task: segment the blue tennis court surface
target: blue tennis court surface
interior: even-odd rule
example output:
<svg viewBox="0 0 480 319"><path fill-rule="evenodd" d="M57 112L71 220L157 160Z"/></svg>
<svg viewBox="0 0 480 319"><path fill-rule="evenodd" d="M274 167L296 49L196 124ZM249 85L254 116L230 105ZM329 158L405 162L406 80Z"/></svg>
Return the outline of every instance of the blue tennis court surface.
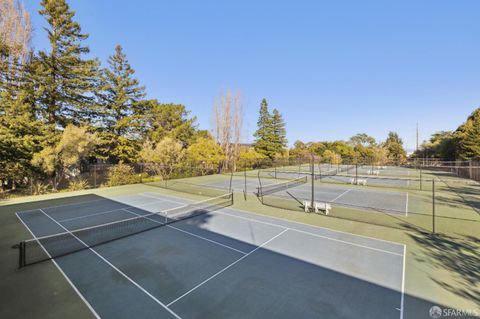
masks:
<svg viewBox="0 0 480 319"><path fill-rule="evenodd" d="M403 318L404 261L406 249L403 245L244 212L227 208L223 208L142 232L52 259L55 264L97 318L370 318ZM35 237L63 234L71 235L80 229L127 219L150 216L152 212L167 211L191 203L184 199L151 192L112 198L101 198L83 203L38 209L17 213L18 217ZM46 244L42 248L47 253L53 253L56 247ZM79 235L71 237L81 246L84 239ZM31 265L23 271L35 271L35 265Z"/></svg>

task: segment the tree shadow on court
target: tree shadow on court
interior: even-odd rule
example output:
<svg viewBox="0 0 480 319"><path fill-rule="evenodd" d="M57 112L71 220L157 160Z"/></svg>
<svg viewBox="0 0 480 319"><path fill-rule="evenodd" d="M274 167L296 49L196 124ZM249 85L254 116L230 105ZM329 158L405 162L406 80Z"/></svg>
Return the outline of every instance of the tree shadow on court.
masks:
<svg viewBox="0 0 480 319"><path fill-rule="evenodd" d="M445 235L433 234L429 232L421 232L416 229L408 235L422 248L422 255L414 254L418 261L427 263L441 271L447 271L455 274L454 282L450 282L442 281L440 276L430 276L431 280L450 292L463 298L474 301L474 303L480 304L480 271L479 267L480 263L480 239L470 236L461 239L452 237Z"/></svg>

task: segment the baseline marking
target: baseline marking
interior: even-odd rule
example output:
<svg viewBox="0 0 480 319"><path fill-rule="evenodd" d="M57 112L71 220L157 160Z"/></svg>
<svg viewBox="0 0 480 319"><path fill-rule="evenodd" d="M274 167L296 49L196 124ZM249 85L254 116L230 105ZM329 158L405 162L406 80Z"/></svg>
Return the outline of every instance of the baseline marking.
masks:
<svg viewBox="0 0 480 319"><path fill-rule="evenodd" d="M86 204L93 203L100 201L109 200L106 198L101 198L103 199L98 199L90 201L81 202L77 203L64 204L60 205L46 207L42 207L41 209L45 209L46 210L54 208L64 207L78 205L82 205ZM39 208L34 208L36 209L32 209L19 212L20 213L32 212L38 210ZM60 199L64 199L62 198L57 198Z"/></svg>

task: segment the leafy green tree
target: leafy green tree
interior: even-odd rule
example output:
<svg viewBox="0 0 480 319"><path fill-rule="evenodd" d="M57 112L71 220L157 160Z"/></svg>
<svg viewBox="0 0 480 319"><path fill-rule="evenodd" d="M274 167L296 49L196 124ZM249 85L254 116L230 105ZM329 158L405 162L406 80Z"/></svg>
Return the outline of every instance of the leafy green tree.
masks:
<svg viewBox="0 0 480 319"><path fill-rule="evenodd" d="M196 135L196 118L194 117L189 118L189 114L184 105L178 104L162 104L155 100L151 100L147 103L145 119L145 134L147 138L154 142L159 142L166 137L169 137L179 141L185 146L187 146L194 142Z"/></svg>
<svg viewBox="0 0 480 319"><path fill-rule="evenodd" d="M349 141L349 142L352 146L361 145L365 147L369 147L374 146L376 145L376 141L375 138L372 137L365 133L360 133L353 136L351 137Z"/></svg>
<svg viewBox="0 0 480 319"><path fill-rule="evenodd" d="M286 150L288 139L287 141L286 134L286 125L284 120L281 114L277 109L273 109L272 114L271 120L272 128L272 143L276 154L284 154Z"/></svg>
<svg viewBox="0 0 480 319"><path fill-rule="evenodd" d="M333 150L343 158L348 161L350 162L354 158L355 152L352 146L343 141L336 141L332 143L332 150Z"/></svg>
<svg viewBox="0 0 480 319"><path fill-rule="evenodd" d="M433 133L429 141L422 143L420 149L415 152L412 157L417 158L422 158L429 157L440 158L446 160L455 160L459 149L459 136L458 132L444 131Z"/></svg>
<svg viewBox="0 0 480 319"><path fill-rule="evenodd" d="M374 158L374 154L373 147L367 147L361 144L357 144L354 148L354 150L359 163L367 164L371 164L372 163Z"/></svg>
<svg viewBox="0 0 480 319"><path fill-rule="evenodd" d="M195 162L200 163L198 162L210 163L214 165L218 165L225 157L221 148L213 139L209 138L201 138L187 148L187 157L189 161Z"/></svg>
<svg viewBox="0 0 480 319"><path fill-rule="evenodd" d="M259 117L257 123L257 131L254 133L255 139L254 147L257 152L271 159L275 158L276 152L276 147L273 141L274 139L274 134L272 122L272 117L268 109L268 104L266 100L267 99L263 99L260 106Z"/></svg>
<svg viewBox="0 0 480 319"><path fill-rule="evenodd" d="M169 137L165 137L165 138L155 145L155 144L147 140L143 145L139 155L143 162L149 164L150 169L165 179L170 178L175 169L185 159L185 152L183 148L182 143Z"/></svg>
<svg viewBox="0 0 480 319"><path fill-rule="evenodd" d="M201 170L202 175L208 171L215 172L218 168L220 163L225 160L225 156L221 147L211 138L199 138L196 142L190 145L186 151L186 156L188 161L192 163L196 168Z"/></svg>
<svg viewBox="0 0 480 319"><path fill-rule="evenodd" d="M303 157L308 158L309 158L312 153L318 155L318 156L322 156L325 151L327 150L327 146L326 143L322 142L310 142L312 143L308 143L308 147L307 148L310 155L304 154L307 155Z"/></svg>
<svg viewBox="0 0 480 319"><path fill-rule="evenodd" d="M333 164L340 164L342 161L341 156L333 151L329 150L325 150L322 157L325 162Z"/></svg>
<svg viewBox="0 0 480 319"><path fill-rule="evenodd" d="M88 47L82 45L82 41L88 38L87 34L82 33L80 25L73 20L75 14L64 0L44 0L40 3L42 8L39 12L47 21L48 25L46 29L50 46L50 51L40 51L36 60L35 81L37 85L38 103L40 107L42 118L45 118L52 131L60 127L65 127L69 123L87 122L92 119L92 113L95 108L95 93L98 80L98 68L99 64L97 60L84 59L83 56L89 52Z"/></svg>
<svg viewBox="0 0 480 319"><path fill-rule="evenodd" d="M32 164L38 168L46 175L52 179L52 186L54 190L63 179L78 181L80 177L80 171L82 162L87 160L89 156L93 154L95 146L98 142L96 134L89 133L86 127L78 127L71 124L65 128L57 145L44 147L40 152L34 154L32 160Z"/></svg>
<svg viewBox="0 0 480 319"><path fill-rule="evenodd" d="M457 129L458 142L458 146L459 150L458 154L461 159L468 160L480 157L480 108L477 108L468 118L466 122Z"/></svg>
<svg viewBox="0 0 480 319"><path fill-rule="evenodd" d="M303 142L298 140L294 142L294 144L293 148L290 149L290 157L295 158L305 158L309 156L310 156L310 152L307 147L307 145Z"/></svg>
<svg viewBox="0 0 480 319"><path fill-rule="evenodd" d="M404 148L403 147L403 142L402 140L396 132L389 132L388 136L384 144L384 146L387 151L387 153L388 159L397 165L404 163L406 160L406 152Z"/></svg>

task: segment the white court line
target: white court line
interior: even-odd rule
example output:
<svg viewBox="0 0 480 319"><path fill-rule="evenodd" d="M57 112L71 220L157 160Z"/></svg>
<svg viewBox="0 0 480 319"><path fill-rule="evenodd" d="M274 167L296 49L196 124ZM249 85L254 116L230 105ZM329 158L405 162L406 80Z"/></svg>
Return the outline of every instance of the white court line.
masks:
<svg viewBox="0 0 480 319"><path fill-rule="evenodd" d="M127 212L135 215L140 217L144 217L149 220L155 223L162 224L160 225L164 225L167 227L178 231L184 233L202 240L208 241L209 242L223 247L237 252L243 255L247 254L247 253L216 241L209 239L193 233L183 230L173 226L162 223L150 218L147 216L140 215L136 213L132 212L127 209L123 210Z"/></svg>
<svg viewBox="0 0 480 319"><path fill-rule="evenodd" d="M149 297L165 309L177 319L183 319L179 316L159 300L147 291L141 286L115 266L111 263L95 250L89 246L79 238L51 217L41 209L38 209L46 216L62 228L69 233L82 244L96 255L107 264L115 270L121 275Z"/></svg>
<svg viewBox="0 0 480 319"><path fill-rule="evenodd" d="M404 304L405 286L405 281L406 263L406 246L404 246L404 250L403 255L404 255L403 260L402 282L401 295L401 302L400 315L400 319L403 319L404 315Z"/></svg>
<svg viewBox="0 0 480 319"><path fill-rule="evenodd" d="M398 256L403 256L397 253L386 250L381 249L363 245L354 243L347 241L313 233L293 228L291 228L279 225L258 220L244 217L238 216L224 212L217 211L213 214L219 214L226 215L237 218L251 221L272 226L278 227L312 236L333 241L358 247L390 254Z"/></svg>
<svg viewBox="0 0 480 319"><path fill-rule="evenodd" d="M331 200L332 203L339 199L339 198L343 196L352 190L353 189L349 189L347 190L333 199L334 200Z"/></svg>
<svg viewBox="0 0 480 319"><path fill-rule="evenodd" d="M37 241L44 252L45 252L52 262L63 276L77 294L80 298L86 305L87 307L92 313L96 318L100 319L101 317L99 316L91 305L81 293L57 263L51 256L50 254L45 248L40 241L39 242L36 236L29 227L22 219L18 214L19 213L15 213L15 214L20 221L24 226L30 233L33 238Z"/></svg>
<svg viewBox="0 0 480 319"><path fill-rule="evenodd" d="M60 205L45 207L40 208L46 210L54 208L65 207L77 205L80 205L92 203L100 201L108 200L110 199L104 198L100 199L98 199L90 201L81 202L77 203L73 203ZM38 210L39 208L34 208L36 209L32 209L19 212L20 213L32 212ZM59 199L63 199L61 198L56 198ZM33 203L35 203L34 201Z"/></svg>
<svg viewBox="0 0 480 319"><path fill-rule="evenodd" d="M252 254L256 251L262 248L266 245L286 232L289 229L284 229L284 230L261 245L257 247L253 250L235 261L205 280L194 287L168 304L167 303L167 307L171 307L170 306L186 296L206 283L219 275L235 265Z"/></svg>

